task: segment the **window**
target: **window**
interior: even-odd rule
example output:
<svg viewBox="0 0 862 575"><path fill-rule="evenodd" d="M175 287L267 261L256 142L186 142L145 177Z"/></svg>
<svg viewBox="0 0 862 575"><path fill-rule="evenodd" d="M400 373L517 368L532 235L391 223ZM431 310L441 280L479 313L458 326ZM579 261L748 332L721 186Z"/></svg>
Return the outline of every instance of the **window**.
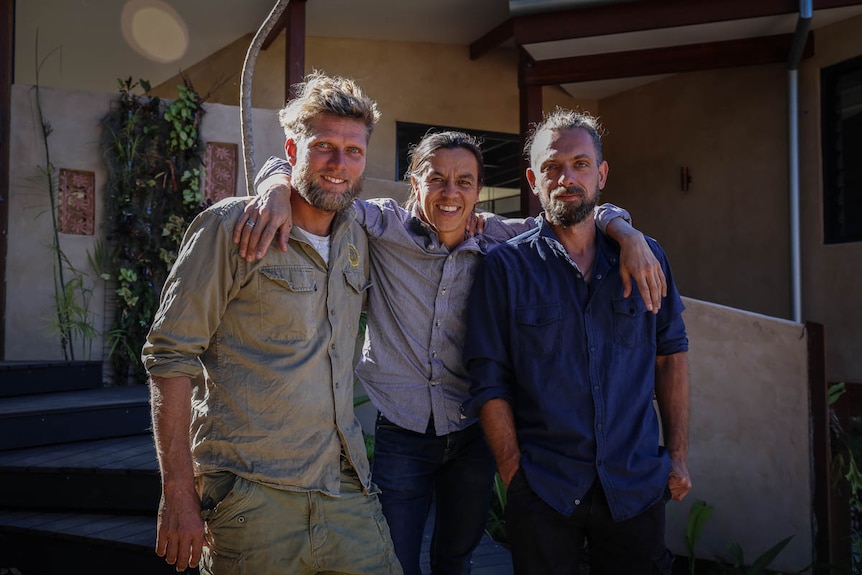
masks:
<svg viewBox="0 0 862 575"><path fill-rule="evenodd" d="M521 217L520 206L521 149L518 134L479 131L460 128L403 122L396 122L396 174L402 178L408 169L408 153L411 147L420 141L425 134L432 130L436 132L451 130L462 131L479 139L485 164L485 182L476 208L511 217Z"/></svg>
<svg viewBox="0 0 862 575"><path fill-rule="evenodd" d="M828 244L862 241L862 150L862 56L821 70L822 142L824 185L824 241Z"/></svg>

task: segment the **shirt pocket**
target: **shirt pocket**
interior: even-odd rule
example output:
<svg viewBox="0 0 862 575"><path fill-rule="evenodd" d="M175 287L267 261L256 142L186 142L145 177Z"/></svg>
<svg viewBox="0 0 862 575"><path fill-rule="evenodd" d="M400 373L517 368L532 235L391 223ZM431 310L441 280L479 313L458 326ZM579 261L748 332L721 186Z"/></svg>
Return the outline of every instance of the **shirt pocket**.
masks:
<svg viewBox="0 0 862 575"><path fill-rule="evenodd" d="M368 289L371 284L371 280L367 279L364 273L356 269L348 268L343 271L346 283L350 286L355 293L360 294Z"/></svg>
<svg viewBox="0 0 862 575"><path fill-rule="evenodd" d="M314 269L310 266L273 266L260 268L259 300L262 329L266 338L276 341L285 341L308 340L314 331L314 311L316 307L316 295L318 290Z"/></svg>
<svg viewBox="0 0 862 575"><path fill-rule="evenodd" d="M614 339L617 344L630 348L648 341L647 332L649 325L646 306L639 295L634 294L627 298L616 298L612 300Z"/></svg>
<svg viewBox="0 0 862 575"><path fill-rule="evenodd" d="M557 354L561 345L561 335L560 331L561 317L561 308L557 305L550 306L522 307L516 310L517 333L513 334L520 342L520 352L526 357L535 357L542 358Z"/></svg>

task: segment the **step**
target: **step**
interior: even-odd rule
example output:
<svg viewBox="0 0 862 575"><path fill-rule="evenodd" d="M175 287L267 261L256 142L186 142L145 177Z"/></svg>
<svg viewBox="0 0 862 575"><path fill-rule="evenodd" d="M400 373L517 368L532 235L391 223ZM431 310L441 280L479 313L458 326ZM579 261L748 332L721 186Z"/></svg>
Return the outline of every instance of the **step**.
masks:
<svg viewBox="0 0 862 575"><path fill-rule="evenodd" d="M29 575L51 575L59 573L69 573L142 575L177 574L176 570L155 554L156 522L155 516L129 516L105 514L81 514L9 511L0 510L0 568L14 568ZM195 569L185 573L197 574L199 570Z"/></svg>
<svg viewBox="0 0 862 575"><path fill-rule="evenodd" d="M0 397L8 397L40 393L47 393L99 388L103 386L102 367L102 361L77 361L73 362L61 361L45 361L39 362L19 361L15 362L5 361L0 363Z"/></svg>
<svg viewBox="0 0 862 575"><path fill-rule="evenodd" d="M37 510L106 512L155 515L160 497L160 484L157 458L151 435L142 435L0 451L0 508Z"/></svg>
<svg viewBox="0 0 862 575"><path fill-rule="evenodd" d="M0 403L0 450L20 448L148 433L150 425L149 388L145 385L126 386L21 396L4 398Z"/></svg>

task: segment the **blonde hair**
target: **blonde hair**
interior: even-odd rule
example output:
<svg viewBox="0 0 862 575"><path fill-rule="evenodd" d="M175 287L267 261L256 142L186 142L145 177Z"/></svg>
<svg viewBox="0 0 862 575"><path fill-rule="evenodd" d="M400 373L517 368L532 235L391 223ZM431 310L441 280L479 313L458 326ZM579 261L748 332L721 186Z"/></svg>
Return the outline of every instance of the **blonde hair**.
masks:
<svg viewBox="0 0 862 575"><path fill-rule="evenodd" d="M310 134L315 119L322 114L362 121L366 128L366 139L370 138L375 125L381 116L375 101L367 97L361 89L353 80L341 77L332 77L316 70L304 77L304 81L293 86L295 95L277 115L287 137L306 136Z"/></svg>

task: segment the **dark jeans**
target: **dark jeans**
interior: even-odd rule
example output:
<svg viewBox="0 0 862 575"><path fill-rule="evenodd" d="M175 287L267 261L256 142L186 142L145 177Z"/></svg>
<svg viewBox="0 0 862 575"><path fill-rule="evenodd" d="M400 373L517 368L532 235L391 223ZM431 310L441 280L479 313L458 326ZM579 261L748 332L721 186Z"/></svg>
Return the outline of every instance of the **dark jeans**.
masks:
<svg viewBox="0 0 862 575"><path fill-rule="evenodd" d="M430 562L433 575L462 575L470 573L472 552L481 540L486 523L495 468L494 461L478 423L461 431L437 437L431 428L424 435L403 429L380 415L376 424L372 479L381 491L380 498L393 540L396 554L402 565L405 575L420 575L420 553L425 526L433 500L435 507L435 520L430 550Z"/></svg>
<svg viewBox="0 0 862 575"><path fill-rule="evenodd" d="M597 480L572 515L567 518L548 505L529 487L523 470L519 470L510 482L506 512L507 535L511 548L515 575L578 575L586 552L591 575L670 575L672 557L665 545L665 499L633 518L618 522L612 519L603 489Z"/></svg>

